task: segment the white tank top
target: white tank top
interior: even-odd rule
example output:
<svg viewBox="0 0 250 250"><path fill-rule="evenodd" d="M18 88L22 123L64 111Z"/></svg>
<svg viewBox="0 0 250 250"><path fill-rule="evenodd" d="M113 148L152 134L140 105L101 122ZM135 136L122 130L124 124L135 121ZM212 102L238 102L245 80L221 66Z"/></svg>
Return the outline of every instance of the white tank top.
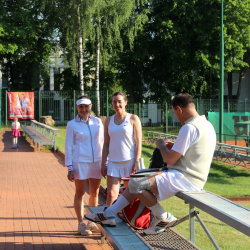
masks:
<svg viewBox="0 0 250 250"><path fill-rule="evenodd" d="M116 125L114 122L114 115L110 118L110 122L108 127L108 131L110 138L109 150L109 154L108 158L110 161L117 162L130 160L135 158L135 144L133 131L133 127L130 121L131 114L127 113L125 120L120 125Z"/></svg>

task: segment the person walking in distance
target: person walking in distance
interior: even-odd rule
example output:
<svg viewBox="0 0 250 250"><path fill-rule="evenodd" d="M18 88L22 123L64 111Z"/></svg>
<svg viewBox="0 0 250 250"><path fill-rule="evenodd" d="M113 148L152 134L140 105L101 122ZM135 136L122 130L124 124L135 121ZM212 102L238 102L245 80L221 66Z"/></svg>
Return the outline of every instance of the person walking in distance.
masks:
<svg viewBox="0 0 250 250"><path fill-rule="evenodd" d="M93 223L89 222L87 226L83 221L83 212L84 210L83 197L85 193L87 185L87 180L89 183L89 191L90 195L89 202L89 206L97 206L100 183L101 179L103 178L101 172L101 162L103 143L103 125L100 119L91 115L92 101L86 96L80 96L76 102L76 106L78 113L75 119L69 121L67 125L65 145L65 164L68 168L68 180L75 183L74 207L78 221L78 234L85 235L91 235L93 230L94 231L98 230L97 226Z"/></svg>
<svg viewBox="0 0 250 250"><path fill-rule="evenodd" d="M12 131L13 143L12 149L17 149L18 147L18 137L22 136L21 135L19 130L20 128L20 123L18 121L18 117L15 117L13 122L11 126L12 127Z"/></svg>

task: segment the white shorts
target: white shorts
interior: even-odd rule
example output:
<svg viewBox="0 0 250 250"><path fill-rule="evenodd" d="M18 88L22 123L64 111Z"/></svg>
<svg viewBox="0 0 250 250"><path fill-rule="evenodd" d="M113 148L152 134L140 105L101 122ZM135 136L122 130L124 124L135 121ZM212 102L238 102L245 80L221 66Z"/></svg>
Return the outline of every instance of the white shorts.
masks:
<svg viewBox="0 0 250 250"><path fill-rule="evenodd" d="M73 162L74 175L75 179L83 180L91 178L98 179L102 179L103 177L101 173L101 161L97 161L99 162L91 163Z"/></svg>
<svg viewBox="0 0 250 250"><path fill-rule="evenodd" d="M108 161L107 175L109 176L123 178L129 177L132 172L132 168L134 163L134 159L131 159L131 160L120 162L116 162Z"/></svg>
<svg viewBox="0 0 250 250"><path fill-rule="evenodd" d="M159 175L155 176L159 195L156 195L158 201L164 200L169 198L173 196L180 191L193 191L191 192L201 191L202 189L194 185L188 180L185 177L182 173L176 170L169 170L166 172L164 172Z"/></svg>

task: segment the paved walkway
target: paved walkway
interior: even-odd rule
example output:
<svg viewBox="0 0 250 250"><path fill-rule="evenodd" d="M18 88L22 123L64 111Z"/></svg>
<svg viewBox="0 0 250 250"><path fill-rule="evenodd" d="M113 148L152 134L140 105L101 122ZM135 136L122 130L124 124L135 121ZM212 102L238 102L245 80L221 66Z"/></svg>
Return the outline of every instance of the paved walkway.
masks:
<svg viewBox="0 0 250 250"><path fill-rule="evenodd" d="M77 222L73 207L74 184L69 182L66 177L67 170L63 165L63 160L57 153L45 152L38 152L21 136L18 149L11 149L12 144L11 131L1 131L0 134L0 250L23 249L21 250L36 249L102 249L106 250L111 248L106 244L100 245L100 234L96 233L91 236L76 236ZM88 195L84 195L85 202L88 202Z"/></svg>

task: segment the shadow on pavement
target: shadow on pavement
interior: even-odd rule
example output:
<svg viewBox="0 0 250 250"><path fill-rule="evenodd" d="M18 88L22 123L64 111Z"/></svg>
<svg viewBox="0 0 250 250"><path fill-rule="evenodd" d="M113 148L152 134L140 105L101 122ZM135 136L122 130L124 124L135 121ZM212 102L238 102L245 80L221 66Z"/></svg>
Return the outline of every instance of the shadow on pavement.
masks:
<svg viewBox="0 0 250 250"><path fill-rule="evenodd" d="M1 138L1 139L3 142L4 146L2 150L2 152L34 152L35 150L26 139L23 132L21 130L21 137L18 138L18 148L16 149L12 149L12 142L13 138L11 135L11 131L9 130L5 130L2 135Z"/></svg>

